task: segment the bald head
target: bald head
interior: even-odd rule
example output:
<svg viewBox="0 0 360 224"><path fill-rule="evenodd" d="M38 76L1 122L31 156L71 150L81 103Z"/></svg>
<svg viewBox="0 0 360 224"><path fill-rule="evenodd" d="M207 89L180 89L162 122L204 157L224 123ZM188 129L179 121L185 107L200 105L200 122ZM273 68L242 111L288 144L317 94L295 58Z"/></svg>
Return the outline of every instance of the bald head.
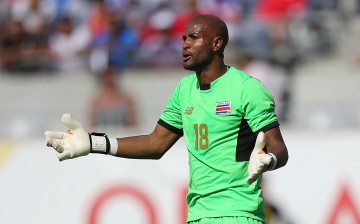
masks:
<svg viewBox="0 0 360 224"><path fill-rule="evenodd" d="M227 26L226 25L224 21L220 18L216 16L212 15L200 15L192 18L188 23L188 25L191 24L198 23L203 25L203 27L204 31L208 33L209 36L213 38L218 36L222 38L223 42L222 51L224 50L227 44L229 39Z"/></svg>
<svg viewBox="0 0 360 224"><path fill-rule="evenodd" d="M183 35L183 67L188 70L192 70L197 72L201 72L205 68L218 68L214 70L222 70L224 67L224 50L228 42L228 32L227 27L224 21L218 17L211 15L201 15L192 18L186 25Z"/></svg>

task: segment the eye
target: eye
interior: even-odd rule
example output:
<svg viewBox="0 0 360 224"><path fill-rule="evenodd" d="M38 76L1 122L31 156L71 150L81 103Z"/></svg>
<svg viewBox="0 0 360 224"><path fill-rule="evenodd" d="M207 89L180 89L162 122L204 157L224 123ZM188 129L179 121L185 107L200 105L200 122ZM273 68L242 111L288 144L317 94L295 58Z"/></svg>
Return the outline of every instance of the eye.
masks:
<svg viewBox="0 0 360 224"><path fill-rule="evenodd" d="M191 34L188 36L192 39L198 39L198 35L196 34Z"/></svg>

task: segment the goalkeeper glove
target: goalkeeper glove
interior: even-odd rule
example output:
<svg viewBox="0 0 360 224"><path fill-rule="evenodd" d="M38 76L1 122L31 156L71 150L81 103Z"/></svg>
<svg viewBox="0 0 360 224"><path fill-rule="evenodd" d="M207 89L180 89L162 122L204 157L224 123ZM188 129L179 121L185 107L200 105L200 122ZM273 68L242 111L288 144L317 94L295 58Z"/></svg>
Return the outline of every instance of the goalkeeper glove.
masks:
<svg viewBox="0 0 360 224"><path fill-rule="evenodd" d="M47 146L52 147L58 152L57 156L60 162L61 161L88 155L90 153L100 153L107 154L116 155L117 149L117 143L116 139L109 140L106 134L98 133L94 133L88 134L83 127L80 122L72 118L71 114L63 114L61 118L62 123L69 129L67 132L47 131L45 133L46 140Z"/></svg>
<svg viewBox="0 0 360 224"><path fill-rule="evenodd" d="M269 170L273 170L276 166L276 162L277 162L275 155L271 153L265 153L263 150L265 146L266 143L265 134L264 132L260 132L257 137L255 144L255 146L250 156L248 167L248 174L247 183L250 184L254 182L258 176L264 172Z"/></svg>

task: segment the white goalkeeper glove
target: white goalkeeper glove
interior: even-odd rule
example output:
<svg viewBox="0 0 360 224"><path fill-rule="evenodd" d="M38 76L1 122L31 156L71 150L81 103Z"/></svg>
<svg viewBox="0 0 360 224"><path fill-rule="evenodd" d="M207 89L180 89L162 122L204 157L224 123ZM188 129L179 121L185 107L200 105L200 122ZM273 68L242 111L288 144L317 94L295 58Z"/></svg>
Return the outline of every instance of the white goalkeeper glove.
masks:
<svg viewBox="0 0 360 224"><path fill-rule="evenodd" d="M264 132L259 132L255 144L255 146L250 156L248 167L248 174L247 183L250 184L254 182L259 175L266 171L274 169L276 165L276 156L271 153L265 153L263 150L265 146L266 143L265 134Z"/></svg>
<svg viewBox="0 0 360 224"><path fill-rule="evenodd" d="M111 139L111 144L109 139L106 134L100 133L94 133L88 134L83 127L80 122L72 118L71 114L63 114L61 118L62 123L69 129L67 132L47 131L45 133L46 140L47 146L52 147L58 152L57 156L60 161L66 160L88 155L90 153L96 153L109 154L116 155L117 149L117 143L116 139Z"/></svg>

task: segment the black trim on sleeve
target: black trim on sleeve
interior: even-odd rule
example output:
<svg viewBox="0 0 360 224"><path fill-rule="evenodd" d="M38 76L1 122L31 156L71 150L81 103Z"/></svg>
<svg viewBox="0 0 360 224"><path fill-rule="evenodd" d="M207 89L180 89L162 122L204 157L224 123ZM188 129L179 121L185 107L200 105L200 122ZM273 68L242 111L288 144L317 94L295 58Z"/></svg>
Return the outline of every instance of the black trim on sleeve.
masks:
<svg viewBox="0 0 360 224"><path fill-rule="evenodd" d="M271 129L279 126L279 125L278 121L275 121L263 127L257 131L255 132L252 131L249 125L245 119L242 119L239 130L238 134L236 152L236 161L239 162L245 161L249 161L250 157L250 156L255 145L255 143L258 133L261 131L265 132Z"/></svg>
<svg viewBox="0 0 360 224"><path fill-rule="evenodd" d="M257 133L259 133L261 131L265 132L273 128L281 126L280 125L278 121L275 121L265 126L256 132Z"/></svg>
<svg viewBox="0 0 360 224"><path fill-rule="evenodd" d="M174 133L180 135L178 136L183 136L183 130L175 127L167 123L161 119L159 119L158 124L164 127Z"/></svg>
<svg viewBox="0 0 360 224"><path fill-rule="evenodd" d="M239 129L237 140L236 153L236 161L238 162L249 161L251 153L254 147L256 139L256 133L253 132L245 119L242 119Z"/></svg>

